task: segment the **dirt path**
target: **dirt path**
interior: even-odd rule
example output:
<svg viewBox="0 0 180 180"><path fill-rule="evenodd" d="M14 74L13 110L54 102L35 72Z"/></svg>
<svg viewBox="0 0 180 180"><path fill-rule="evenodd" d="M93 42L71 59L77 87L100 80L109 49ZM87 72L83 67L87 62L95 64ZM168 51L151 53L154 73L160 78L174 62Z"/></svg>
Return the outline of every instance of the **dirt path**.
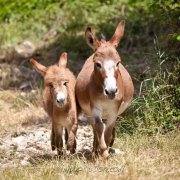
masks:
<svg viewBox="0 0 180 180"><path fill-rule="evenodd" d="M19 92L4 91L0 93L0 167L2 168L15 166L22 165L27 165L33 163L33 159L38 159L36 158L45 159L51 159L55 157L56 151L51 150L50 140L51 128L51 123L49 119L41 106L37 107L30 104L28 106L24 105ZM93 132L92 128L87 119L82 119L79 121L76 139L77 147L76 152L88 151L91 152L93 145ZM16 100L20 99L20 103ZM12 106L13 103L16 106Z"/></svg>
<svg viewBox="0 0 180 180"><path fill-rule="evenodd" d="M52 151L51 149L50 142L51 124L49 123L44 123L46 124L42 124L32 125L27 127L21 128L20 132L14 134L10 134L7 136L0 138L0 166L1 168L18 166L21 165L27 165L31 163L36 159L40 158L41 159L51 159L55 157L56 153L56 151ZM93 133L91 125L87 122L79 122L79 124L77 132L77 147L76 151L77 153L86 151L90 152L92 151L93 141ZM68 153L65 151L64 149L65 153Z"/></svg>

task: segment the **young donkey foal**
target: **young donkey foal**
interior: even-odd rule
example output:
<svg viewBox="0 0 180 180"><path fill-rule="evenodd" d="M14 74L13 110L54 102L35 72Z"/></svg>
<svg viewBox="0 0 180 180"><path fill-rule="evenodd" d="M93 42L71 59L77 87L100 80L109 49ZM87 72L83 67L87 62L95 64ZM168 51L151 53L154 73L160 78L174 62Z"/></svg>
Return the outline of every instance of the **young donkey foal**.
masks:
<svg viewBox="0 0 180 180"><path fill-rule="evenodd" d="M96 138L98 142L98 147L101 155L105 158L109 155L108 152L108 147L112 145L113 143L114 128L117 117L119 115L129 106L134 93L134 89L131 77L127 71L121 63L121 59L116 49L124 33L125 22L121 21L117 27L115 32L111 39L108 41L103 40L99 41L92 32L91 28L87 28L85 34L88 45L95 51L93 55L88 58L78 76L76 81L76 85L75 90L77 99L80 106L85 113L89 116L93 116L93 126Z"/></svg>
<svg viewBox="0 0 180 180"><path fill-rule="evenodd" d="M77 120L76 109L75 94L74 90L75 86L75 76L71 73L69 69L66 68L67 62L67 53L62 53L59 61L57 64L47 67L44 66L38 63L36 60L32 59L30 61L33 66L39 73L43 75L45 88L43 94L43 98L44 108L47 113L52 120L51 146L53 150L57 149L58 155L62 154L62 148L63 146L62 133L64 127L67 131L68 135L67 145L67 150L68 148L72 154L75 150L75 135L77 127Z"/></svg>

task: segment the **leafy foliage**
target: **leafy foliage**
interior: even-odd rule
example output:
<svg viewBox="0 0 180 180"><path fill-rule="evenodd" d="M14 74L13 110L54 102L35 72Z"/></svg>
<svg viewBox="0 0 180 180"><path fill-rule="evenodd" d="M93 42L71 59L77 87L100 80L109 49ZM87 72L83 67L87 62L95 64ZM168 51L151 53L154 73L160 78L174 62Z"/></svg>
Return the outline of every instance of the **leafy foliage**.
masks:
<svg viewBox="0 0 180 180"><path fill-rule="evenodd" d="M86 59L92 52L85 44L83 37L85 26L93 26L95 30L107 36L108 40L112 35L115 27L121 19L126 19L126 31L125 37L121 43L119 49L123 57L123 61L130 65L137 62L137 60L142 61L147 60L150 67L150 73L145 76L134 78L134 82L136 86L136 98L133 102L131 107L122 120L119 126L120 133L133 133L136 131L150 134L159 132L162 133L179 128L179 123L180 115L179 108L180 90L179 86L180 82L179 77L180 68L179 57L180 42L179 19L179 10L180 6L177 0L152 0L148 1L128 0L101 0L97 1L91 0L73 0L28 0L0 0L0 42L1 48L8 45L15 46L25 39L29 39L38 47L43 41L47 41L45 38L52 29L57 32L56 39L50 39L49 47L58 44L62 50L69 50L72 59ZM71 61L73 70L78 72L76 66L80 62ZM128 69L133 75L137 74L137 68L133 67ZM155 38L155 43L152 42Z"/></svg>
<svg viewBox="0 0 180 180"><path fill-rule="evenodd" d="M133 101L131 107L124 118L122 118L121 124L119 129L119 133L133 133L137 131L141 133L153 134L154 133L165 133L172 130L178 130L180 127L180 84L180 60L176 58L176 61L162 53L159 54L158 50L156 60L159 64L157 65L156 72L154 76L144 80L141 83L139 96ZM173 63L170 61L175 61Z"/></svg>

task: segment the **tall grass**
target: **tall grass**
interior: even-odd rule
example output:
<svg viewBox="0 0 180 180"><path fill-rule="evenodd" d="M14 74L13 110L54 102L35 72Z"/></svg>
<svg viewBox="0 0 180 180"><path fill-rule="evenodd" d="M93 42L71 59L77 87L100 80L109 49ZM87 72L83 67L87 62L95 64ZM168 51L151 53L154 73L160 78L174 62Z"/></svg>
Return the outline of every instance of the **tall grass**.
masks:
<svg viewBox="0 0 180 180"><path fill-rule="evenodd" d="M156 57L155 62L156 62L156 66L153 71L155 71L154 75L142 81L140 86L139 93L138 97L132 101L132 106L126 114L124 118L123 117L119 126L119 132L133 133L137 131L141 133L153 134L156 133L165 133L172 130L178 130L180 127L180 59L177 57L168 56L165 52L161 52L158 45L157 39L155 39L154 44L156 53Z"/></svg>

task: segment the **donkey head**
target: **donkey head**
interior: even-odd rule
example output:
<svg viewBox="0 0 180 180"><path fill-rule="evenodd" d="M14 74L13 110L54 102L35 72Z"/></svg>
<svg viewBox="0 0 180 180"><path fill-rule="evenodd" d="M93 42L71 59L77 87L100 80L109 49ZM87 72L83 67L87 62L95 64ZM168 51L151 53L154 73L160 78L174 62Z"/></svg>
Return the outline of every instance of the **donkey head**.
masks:
<svg viewBox="0 0 180 180"><path fill-rule="evenodd" d="M117 27L114 34L109 41L102 40L100 41L98 40L92 31L91 28L87 28L85 34L86 40L88 45L95 51L94 54L93 58L94 64L94 74L97 81L96 83L98 83L102 85L104 95L111 99L114 99L115 97L119 92L119 90L117 84L117 80L120 75L118 68L118 66L121 61L121 59L116 49L122 37L123 37L125 25L125 21L121 21Z"/></svg>
<svg viewBox="0 0 180 180"><path fill-rule="evenodd" d="M60 108L64 107L67 103L68 99L68 82L69 82L66 75L67 56L67 55L65 52L61 54L59 61L56 65L51 65L53 66L46 67L37 62L36 60L32 59L30 61L33 66L36 70L38 72L44 77L44 80L45 88L48 88L50 92L53 99L53 101L56 106L56 107Z"/></svg>

